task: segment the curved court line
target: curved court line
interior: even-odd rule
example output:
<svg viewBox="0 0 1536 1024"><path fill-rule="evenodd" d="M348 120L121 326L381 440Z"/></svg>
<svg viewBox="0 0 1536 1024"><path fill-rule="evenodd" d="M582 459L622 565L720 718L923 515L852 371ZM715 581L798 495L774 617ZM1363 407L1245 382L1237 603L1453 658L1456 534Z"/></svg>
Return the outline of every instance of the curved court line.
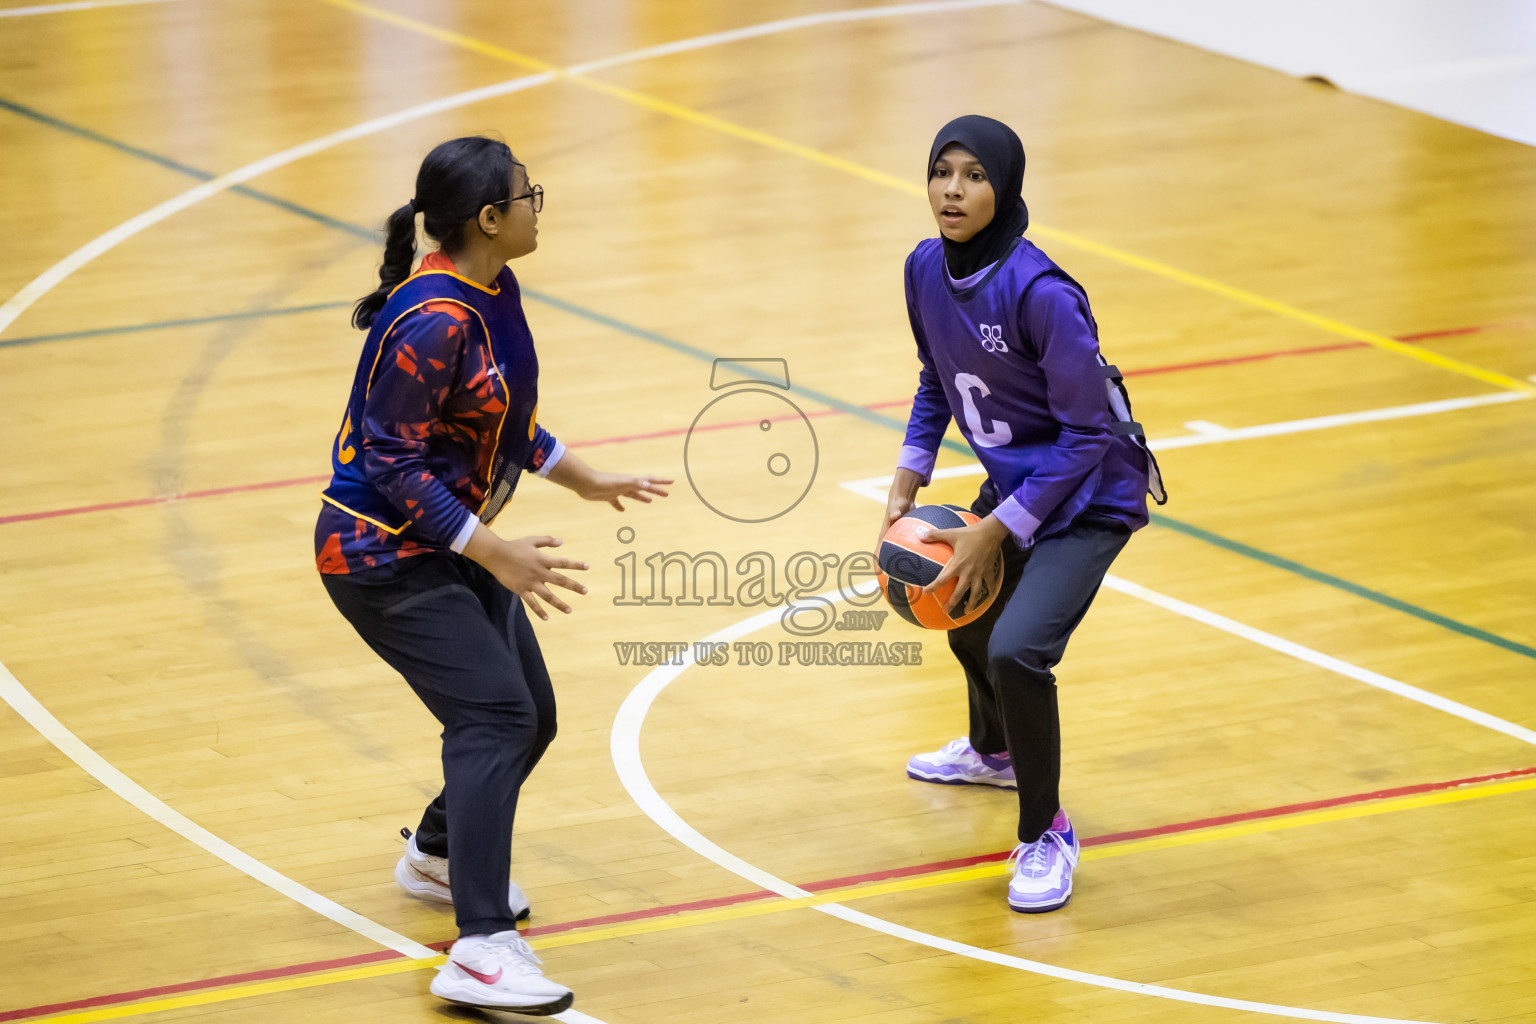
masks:
<svg viewBox="0 0 1536 1024"><path fill-rule="evenodd" d="M631 62L623 58L592 61L561 70L542 60L355 0L320 0L458 47L518 65L556 71L572 82L650 110L805 159L925 199L927 190L915 182L654 96L586 77L583 73ZM1516 392L1536 393L1536 385L1371 331L1189 271L1060 229L1038 224L1033 229L1036 234L1080 250L1365 344ZM844 11L837 15L814 15L766 24L757 31L746 29L714 34L711 45L788 29L858 19ZM960 0L870 11L909 10L920 7L927 11L965 6L992 6L1017 0ZM696 47L675 44L651 48L652 56Z"/></svg>
<svg viewBox="0 0 1536 1024"><path fill-rule="evenodd" d="M174 2L171 0L69 0L66 2L0 9L0 18L50 14L104 8L131 6L154 3Z"/></svg>
<svg viewBox="0 0 1536 1024"><path fill-rule="evenodd" d="M311 910L408 957L420 959L438 956L437 952L336 903L280 873L188 819L129 778L71 732L30 694L4 665L0 663L0 696L34 729L91 776L146 815L244 873Z"/></svg>
<svg viewBox="0 0 1536 1024"><path fill-rule="evenodd" d="M924 2L823 12L762 23L637 50L624 55L578 63L566 68L567 74L575 76L650 59L747 39L756 38L802 28L883 18L895 15L920 14L985 7L1019 5L1024 0L937 0Z"/></svg>
<svg viewBox="0 0 1536 1024"><path fill-rule="evenodd" d="M615 718L610 737L610 753L621 782L636 804L669 835L705 858L760 887L790 900L812 899L815 895L725 850L692 827L658 794L645 769L638 742L647 714L657 697L695 661L691 645L682 655L680 664L659 666L647 674L626 697ZM977 960L1083 984L1135 994L1270 1015L1347 1024L1400 1024L1399 1019L1336 1013L1203 994L1083 972L992 951L913 929L831 902L815 902L808 908L881 933ZM1528 743L1536 744L1536 732L1413 686L1397 681L1111 575L1104 586L1330 671L1417 702ZM703 643L730 643L782 619L782 609L771 608L702 638ZM840 590L829 591L808 600L837 602L844 599Z"/></svg>
<svg viewBox="0 0 1536 1024"><path fill-rule="evenodd" d="M73 1024L143 1016L185 1006L239 1001L269 993L319 987L422 970L435 966L431 961L401 960L387 950L324 961L301 963L236 975L217 976L136 991L122 991L71 1002L0 1011L0 1023L49 1016L48 1024ZM1093 860L1351 818L1529 791L1536 787L1536 767L1465 779L1451 780L1316 802L1321 807L1289 818L1261 813L1262 821L1239 813L1236 825L1217 819L1188 823L1194 831L1167 832L1162 829L1085 838L1084 860ZM526 930L535 950L620 939L798 911L809 901L777 898L773 892L759 889L734 895L615 914ZM818 894L814 902L846 902L895 893L972 882L1005 874L1002 852L941 863L803 885ZM1520 780L1487 786L1476 784L1512 777ZM1359 805L1377 798L1384 803ZM1273 808L1278 816L1288 809Z"/></svg>
<svg viewBox="0 0 1536 1024"><path fill-rule="evenodd" d="M37 701L4 666L0 664L0 695L29 723L84 770L151 817L255 879L332 920L408 956L421 960L438 954L300 885L202 828L139 786L72 734ZM0 306L0 333L26 310L74 272L134 235L201 201L269 171L346 142L456 107L541 85L558 77L558 72L546 71L425 103L311 140L210 180L143 213L86 244L45 271ZM1070 980L1081 980L1109 988L1179 1000L1345 1024L1387 1024L1394 1019L1323 1013L1215 997L1076 972L991 952L916 931L833 904L819 904L815 909L861 925L968 956ZM781 894L812 895L738 859L690 829L651 788L639 760L638 731L654 694L640 708L634 724L634 763L657 808L672 814L677 824L722 858L715 861L752 880L756 874L775 884L763 886ZM869 10L865 18L929 12L954 7L988 6L1015 0L954 0ZM779 31L839 20L859 20L853 12L831 12L775 23ZM715 43L681 41L668 47L651 47L654 56ZM645 58L637 52L582 66L611 66ZM1276 303L1271 308L1284 314L1300 313L1324 326L1331 321ZM568 1011L555 1018L581 1024L597 1021L577 1011ZM775 609L746 621L759 628L779 617ZM747 28L713 35L717 43L746 37ZM620 775L631 795L652 815L621 768ZM614 761L619 765L620 721L615 720ZM657 694L691 662L691 657L655 689ZM848 162L821 153L822 161L837 166ZM1130 256L1105 245L1098 247L1105 255ZM1377 336L1363 331L1355 337L1375 345ZM1132 257L1156 274L1162 265ZM622 720L644 680L619 711ZM778 147L796 151L805 148L777 139ZM712 635L717 640L739 628L740 624ZM889 177L860 167L864 177ZM1177 272L1191 284L1206 280ZM767 24L751 35L768 35ZM1508 378L1481 377L1499 384Z"/></svg>
<svg viewBox="0 0 1536 1024"><path fill-rule="evenodd" d="M1528 657L1536 657L1536 650L1478 628L1463 624L1342 579L1154 512L1152 522L1274 567L1331 586ZM525 297L635 337L705 361L714 361L715 354L527 287ZM1 108L206 181L214 175L20 105L0 98ZM914 4L883 8L869 8L857 12L858 18L843 18L838 12L782 21L747 29L732 30L650 50L698 49L705 41L723 42L749 35L764 35L768 27L784 30L829 20L847 20L934 9L933 4ZM244 185L235 185L229 190L363 238L374 238L374 232ZM874 424L904 430L904 424L871 410L798 385L795 392ZM1532 392L1509 392L1498 395L1459 400L1452 403L1485 404L1530 396ZM1490 328L1486 326L1406 336L1394 340L1403 342L1438 334L1462 334ZM989 6L1006 0L952 0L937 7ZM544 66L539 62L481 43L499 57ZM941 443L944 448L968 456L972 454L968 446L947 437ZM351 0L327 0L349 9L371 10ZM131 506L141 501L90 506L79 511ZM632 60L632 55L623 55L603 61L609 67ZM1301 422L1335 426L1336 417L1323 417ZM23 338L0 341L0 348L35 340ZM409 27L422 24L391 15ZM1341 346L1329 346L1293 352L1332 350ZM35 516L17 517L0 517L1 523ZM442 33L457 42L462 38L452 33ZM1514 321L1501 326L1516 326L1528 321ZM1228 433L1245 436L1242 430ZM1409 411L1420 407L1398 407ZM40 336L44 341L55 336ZM814 159L815 151L806 151Z"/></svg>
<svg viewBox="0 0 1536 1024"><path fill-rule="evenodd" d="M290 148L205 182L136 216L101 235L54 264L0 306L0 334L29 307L79 269L131 237L204 200L265 173L346 142L358 139L417 119L490 98L517 92L554 80L554 74L544 72L449 96L364 122Z"/></svg>
<svg viewBox="0 0 1536 1024"><path fill-rule="evenodd" d="M0 334L28 308L74 272L126 240L177 213L255 177L333 147L431 115L552 82L567 73L552 69L445 97L361 123L290 148L210 180L139 215L87 243L43 272L0 306ZM949 9L1015 3L1021 0L945 0L934 2L873 8L857 12L832 12L764 24L757 27L710 34L667 45L694 49L729 42L746 34L764 35L834 21L891 17ZM631 63L672 51L664 47L653 47L608 57L602 63L608 67ZM549 68L547 64L522 58L517 62Z"/></svg>
<svg viewBox="0 0 1536 1024"><path fill-rule="evenodd" d="M44 737L85 771L142 812L252 878L341 925L416 960L438 956L437 952L350 910L288 878L191 821L126 776L66 728L0 662L0 696ZM0 305L0 333L4 332L23 312L76 271L129 238L200 202L267 172L341 144L444 111L545 84L558 76L553 72L542 72L441 98L349 127L282 151L212 179L142 213L92 240L53 265ZM946 3L929 3L876 9L865 17L881 17L963 6L983 6L1000 0L950 0ZM573 1009L553 1016L570 1024L599 1024L603 1022ZM779 31L817 22L805 19L791 19ZM716 33L716 40L725 43L730 33ZM834 21L838 12L829 12L819 18ZM708 44L696 40L693 49ZM621 62L627 54L610 59Z"/></svg>
<svg viewBox="0 0 1536 1024"><path fill-rule="evenodd" d="M337 903L281 873L203 828L140 786L64 726L0 662L0 697L43 737L87 773L137 810L258 882L301 905L416 962L441 958L442 954ZM170 1009L219 1001L218 993L199 993L167 999L156 1009ZM123 1008L105 1008L70 1015L67 1019L75 1023L123 1016ZM569 1009L552 1017L567 1024L605 1024L600 1019ZM304 979L268 983L273 992L305 987ZM377 975L361 968L356 970L359 978Z"/></svg>

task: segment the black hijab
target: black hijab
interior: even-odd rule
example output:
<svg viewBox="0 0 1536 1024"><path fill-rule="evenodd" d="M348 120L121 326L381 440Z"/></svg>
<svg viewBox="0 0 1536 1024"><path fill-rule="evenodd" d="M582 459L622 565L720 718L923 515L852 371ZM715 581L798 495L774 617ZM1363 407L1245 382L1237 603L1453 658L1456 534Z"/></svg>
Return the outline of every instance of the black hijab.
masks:
<svg viewBox="0 0 1536 1024"><path fill-rule="evenodd" d="M1006 124L986 116L966 115L950 121L937 133L928 159L927 180L932 180L934 163L947 146L957 144L977 157L995 193L995 211L992 220L964 244L942 238L949 275L957 279L966 278L1005 256L1028 227L1029 215L1021 194L1025 163L1025 153L1020 139Z"/></svg>

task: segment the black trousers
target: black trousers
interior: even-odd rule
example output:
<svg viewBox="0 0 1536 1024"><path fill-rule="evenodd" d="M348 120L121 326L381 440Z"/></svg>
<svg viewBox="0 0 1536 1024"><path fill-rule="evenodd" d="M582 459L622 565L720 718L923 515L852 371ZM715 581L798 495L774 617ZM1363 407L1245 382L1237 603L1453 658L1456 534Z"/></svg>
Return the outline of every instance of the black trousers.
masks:
<svg viewBox="0 0 1536 1024"><path fill-rule="evenodd" d="M1130 538L1130 529L1118 520L1089 511L1077 517L1067 532L1038 542L1025 551L1011 537L1003 544L1004 576L998 597L983 616L948 633L950 647L964 670L969 694L971 743L975 750L987 754L1010 753L1018 785L1020 842L1035 842L1047 829L1060 806L1061 742L1057 694L1053 669L1061 660L1069 640L1089 608L1111 564ZM979 516L989 515L999 500L989 480L971 508Z"/></svg>
<svg viewBox="0 0 1536 1024"><path fill-rule="evenodd" d="M512 833L519 788L556 735L554 690L523 603L481 566L459 555L445 552L416 555L376 570L350 575L321 575L332 601L372 649L403 677L442 726L444 788L425 810L416 834L419 849L432 856L450 856L455 914L461 935L488 934L516 927L507 894Z"/></svg>

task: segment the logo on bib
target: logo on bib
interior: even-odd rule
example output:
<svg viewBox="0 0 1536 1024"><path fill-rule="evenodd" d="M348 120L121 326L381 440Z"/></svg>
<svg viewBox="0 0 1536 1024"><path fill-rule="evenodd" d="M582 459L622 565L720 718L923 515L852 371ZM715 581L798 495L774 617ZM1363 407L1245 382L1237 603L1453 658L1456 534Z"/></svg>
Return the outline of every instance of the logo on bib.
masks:
<svg viewBox="0 0 1536 1024"><path fill-rule="evenodd" d="M990 353L1005 353L1009 351L1007 344L1003 338L1002 325L997 325L977 324L981 337L981 344L984 350Z"/></svg>

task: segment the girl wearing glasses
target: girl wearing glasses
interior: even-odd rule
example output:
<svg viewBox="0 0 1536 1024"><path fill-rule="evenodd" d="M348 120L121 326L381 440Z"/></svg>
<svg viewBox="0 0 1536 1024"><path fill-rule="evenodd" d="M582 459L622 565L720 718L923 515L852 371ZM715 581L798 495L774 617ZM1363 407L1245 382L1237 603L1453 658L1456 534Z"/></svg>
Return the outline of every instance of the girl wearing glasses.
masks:
<svg viewBox="0 0 1536 1024"><path fill-rule="evenodd" d="M565 571L588 569L587 563L553 555L561 540L547 535L502 539L488 525L507 503L525 469L623 511L622 497L649 503L671 480L596 472L537 423L537 358L509 261L534 252L543 193L503 142L469 136L440 144L422 161L413 199L390 215L379 287L357 304L352 323L368 332L332 457L334 478L325 490L315 536L318 568L331 599L368 645L403 677L442 725L444 789L428 807L395 870L397 883L415 897L453 904L460 934L430 990L448 1001L534 1013L559 1013L572 1003L571 990L545 978L514 924L530 912L524 893L509 879L511 837L519 789L556 734L554 694L527 611L547 620L545 605L570 613L553 588L586 593ZM417 213L437 247L413 270Z"/></svg>
<svg viewBox="0 0 1536 1024"><path fill-rule="evenodd" d="M1100 355L1096 326L1084 289L1022 235L1030 222L1021 191L1026 156L1018 136L1000 121L971 114L944 125L934 140L927 163L928 197L941 236L921 242L906 262L906 299L921 366L916 397L890 492L882 532L912 509L918 488L928 483L949 421L953 418L989 476L971 510L983 519L968 527L930 531L927 539L952 545L954 555L926 590L932 592L954 578L956 602L984 588L1001 556L1003 570L997 598L982 616L948 633L949 643L967 678L970 701L970 734L908 761L909 777L946 784L983 784L1018 789L1019 820L1007 900L1013 911L1050 912L1068 903L1080 845L1059 800L1060 732L1054 669L1113 561L1134 531L1147 523L1146 493L1165 501L1158 469L1135 422L1118 371Z"/></svg>

